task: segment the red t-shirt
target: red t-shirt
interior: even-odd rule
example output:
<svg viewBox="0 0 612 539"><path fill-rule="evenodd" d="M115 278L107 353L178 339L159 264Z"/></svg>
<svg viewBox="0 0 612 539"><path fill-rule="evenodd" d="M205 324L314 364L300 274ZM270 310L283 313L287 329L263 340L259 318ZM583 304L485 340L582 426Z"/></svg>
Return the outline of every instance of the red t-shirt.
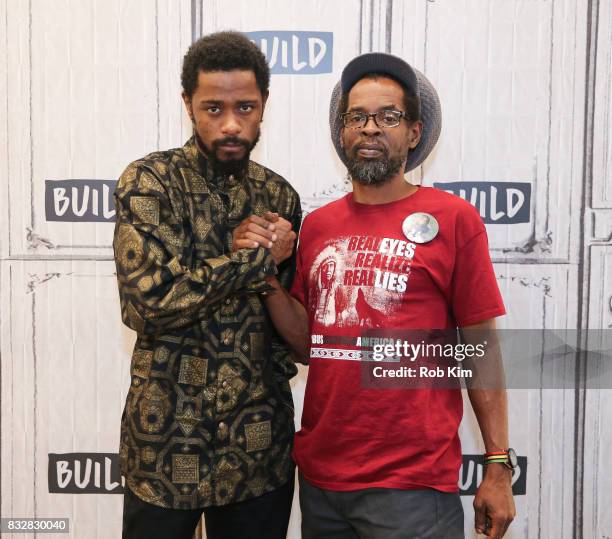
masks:
<svg viewBox="0 0 612 539"><path fill-rule="evenodd" d="M352 490L374 487L407 489L432 488L449 492L457 491L461 452L458 430L462 415L461 389L417 388L377 389L363 386L360 369L364 362L357 361L350 344L368 328L399 329L445 329L465 326L506 314L489 257L486 230L475 208L461 198L433 188L420 187L413 195L388 204L366 205L355 202L350 194L311 213L304 221L300 235L296 276L291 294L307 308L313 340L301 427L295 438L294 457L304 477L316 486L331 490ZM428 243L411 242L402 232L402 223L406 217L417 212L427 213L437 220L440 232ZM327 346L321 342L341 343Z"/></svg>

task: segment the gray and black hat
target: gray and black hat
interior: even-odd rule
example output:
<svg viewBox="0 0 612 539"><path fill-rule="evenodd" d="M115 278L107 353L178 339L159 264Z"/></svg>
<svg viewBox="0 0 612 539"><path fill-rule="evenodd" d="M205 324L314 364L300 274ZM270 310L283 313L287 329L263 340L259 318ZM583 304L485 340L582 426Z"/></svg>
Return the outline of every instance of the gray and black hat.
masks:
<svg viewBox="0 0 612 539"><path fill-rule="evenodd" d="M381 73L389 75L403 84L412 95L420 98L423 127L421 138L418 145L413 149L409 151L405 169L406 173L419 166L427 157L435 145L439 137L441 129L441 107L438 95L430 81L420 72L409 65L399 57L384 53L375 52L361 55L350 61L342 72L341 79L336 85L332 93L330 105L329 117L332 141L338 155L346 166L346 156L340 144L342 121L338 112L342 92L347 93L355 83L369 73Z"/></svg>

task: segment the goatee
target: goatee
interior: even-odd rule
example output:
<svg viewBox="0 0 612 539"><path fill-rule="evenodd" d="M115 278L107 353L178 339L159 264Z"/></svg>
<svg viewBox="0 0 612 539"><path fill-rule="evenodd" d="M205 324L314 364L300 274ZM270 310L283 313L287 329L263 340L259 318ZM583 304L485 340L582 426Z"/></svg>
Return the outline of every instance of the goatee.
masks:
<svg viewBox="0 0 612 539"><path fill-rule="evenodd" d="M397 174L402 164L402 160L390 158L386 150L383 151L384 155L377 159L361 159L354 153L350 156L347 155L347 168L352 179L363 185L381 185L387 182Z"/></svg>
<svg viewBox="0 0 612 539"><path fill-rule="evenodd" d="M250 158L250 154L260 138L260 131L258 130L255 139L251 142L245 139L234 136L229 136L213 141L211 147L208 146L198 137L199 144L209 161L215 176L222 176L224 177L232 175L242 177L247 169ZM229 144L241 145L244 149L244 153L242 157L236 159L222 160L218 157L220 146Z"/></svg>

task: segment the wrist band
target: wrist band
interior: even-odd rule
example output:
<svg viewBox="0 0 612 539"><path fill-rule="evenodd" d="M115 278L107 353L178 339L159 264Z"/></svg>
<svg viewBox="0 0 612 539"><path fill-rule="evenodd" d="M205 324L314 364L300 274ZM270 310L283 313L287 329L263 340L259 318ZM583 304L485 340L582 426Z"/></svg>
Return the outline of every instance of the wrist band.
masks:
<svg viewBox="0 0 612 539"><path fill-rule="evenodd" d="M484 457L484 461L485 465L488 464L495 463L506 464L509 462L509 458L508 451L497 451L485 453Z"/></svg>
<svg viewBox="0 0 612 539"><path fill-rule="evenodd" d="M514 471L518 464L518 459L514 449L509 448L506 450L489 452L485 453L484 458L484 464L486 465L496 463L502 464L503 465Z"/></svg>

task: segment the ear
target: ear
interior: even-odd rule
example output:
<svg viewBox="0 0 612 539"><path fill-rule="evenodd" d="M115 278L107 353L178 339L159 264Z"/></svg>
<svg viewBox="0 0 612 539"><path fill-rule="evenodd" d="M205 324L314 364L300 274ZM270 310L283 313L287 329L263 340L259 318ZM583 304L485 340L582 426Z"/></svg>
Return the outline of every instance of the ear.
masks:
<svg viewBox="0 0 612 539"><path fill-rule="evenodd" d="M182 92L181 96L183 100L185 105L186 111L191 120L192 123L195 123L195 120L193 114L191 97L187 94L184 92Z"/></svg>
<svg viewBox="0 0 612 539"><path fill-rule="evenodd" d="M422 133L423 125L421 121L417 121L412 123L409 127L408 137L409 147L410 149L414 149L420 141Z"/></svg>
<svg viewBox="0 0 612 539"><path fill-rule="evenodd" d="M343 150L345 148L344 139L344 134L345 128L343 127L341 127L340 132L340 146Z"/></svg>

